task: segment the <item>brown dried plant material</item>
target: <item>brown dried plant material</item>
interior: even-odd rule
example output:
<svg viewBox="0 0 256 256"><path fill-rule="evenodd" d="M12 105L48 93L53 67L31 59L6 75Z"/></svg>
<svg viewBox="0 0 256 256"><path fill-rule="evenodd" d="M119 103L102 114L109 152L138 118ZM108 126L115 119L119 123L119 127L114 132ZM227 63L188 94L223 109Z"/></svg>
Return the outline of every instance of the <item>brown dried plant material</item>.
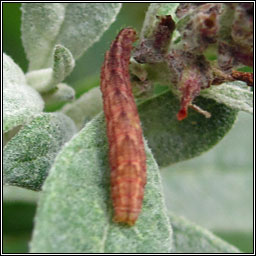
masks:
<svg viewBox="0 0 256 256"><path fill-rule="evenodd" d="M148 35L147 38L142 38L142 39L139 45L133 54L134 59L139 63L158 63L163 61L165 53L166 54L167 54L170 43L171 42L172 34L175 28L175 23L172 18L171 15L165 15L163 16L157 16L157 24L154 30L151 35Z"/></svg>
<svg viewBox="0 0 256 256"><path fill-rule="evenodd" d="M231 76L236 80L238 80L246 82L248 86L253 86L253 73L248 72L244 72L233 70Z"/></svg>
<svg viewBox="0 0 256 256"><path fill-rule="evenodd" d="M210 63L206 59L203 55L194 55L190 52L176 49L178 50L173 50L167 55L165 59L170 71L171 75L171 82L176 88L179 93L180 99L180 109L177 115L177 120L181 121L187 117L188 113L188 108L192 107L192 103L195 98L199 95L201 90L210 87L211 83L214 79L214 75L212 72ZM205 111L202 110L198 111L199 107L195 108L195 105L192 109L196 109L199 113L203 114L208 117L209 115L205 115Z"/></svg>
<svg viewBox="0 0 256 256"><path fill-rule="evenodd" d="M175 28L175 23L172 18L171 15L167 15L160 18L160 17L157 18L161 20L160 21L155 31L154 30L154 35L153 46L155 50L161 52L159 53L164 54L167 52L171 37L173 32Z"/></svg>
<svg viewBox="0 0 256 256"><path fill-rule="evenodd" d="M146 183L146 158L141 127L137 109L132 92L129 74L129 65L130 55L132 48L132 44L136 39L136 32L131 28L124 28L118 35L111 45L110 50L105 54L105 58L101 73L101 89L103 96L104 109L107 126L107 134L109 145L109 160L111 168L111 193L114 209L114 221L125 223L129 225L134 225L138 217L141 210L144 193L144 187Z"/></svg>

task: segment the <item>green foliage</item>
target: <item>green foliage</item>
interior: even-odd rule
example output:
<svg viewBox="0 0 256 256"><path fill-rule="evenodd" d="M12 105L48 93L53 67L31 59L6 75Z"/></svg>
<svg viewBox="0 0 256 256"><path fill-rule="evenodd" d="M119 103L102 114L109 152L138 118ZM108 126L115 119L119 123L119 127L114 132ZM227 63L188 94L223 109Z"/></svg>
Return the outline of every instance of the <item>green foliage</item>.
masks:
<svg viewBox="0 0 256 256"><path fill-rule="evenodd" d="M55 46L53 55L54 57L53 74L51 83L52 85L57 84L61 82L71 73L73 69L75 64L74 62L75 62L71 53L68 49L63 46L59 44Z"/></svg>
<svg viewBox="0 0 256 256"><path fill-rule="evenodd" d="M42 69L50 67L53 49L56 44L60 44L69 49L74 57L76 59L82 55L86 49L96 42L114 20L121 7L121 3L101 3L97 4L83 3L53 3L26 3L22 5L22 38L24 47L28 58L30 62L29 69L30 70Z"/></svg>
<svg viewBox="0 0 256 256"><path fill-rule="evenodd" d="M139 111L143 129L144 135L147 140L157 162L161 166L165 166L197 156L206 151L216 144L230 129L236 118L237 111L231 109L222 104L219 104L212 100L198 97L195 102L197 105L211 113L211 118L208 119L194 110L189 111L189 114L187 118L181 122L177 120L176 114L177 114L179 107L179 100L170 91L145 102L139 106Z"/></svg>
<svg viewBox="0 0 256 256"><path fill-rule="evenodd" d="M35 88L35 89L41 93L45 93L50 91L56 89L56 85L62 82L65 78L67 76L72 72L73 68L74 68L75 62L71 53L68 49L61 45L56 45L54 49L53 56L53 64L51 68L44 69L33 71L30 72L26 74L26 77L28 84Z"/></svg>
<svg viewBox="0 0 256 256"><path fill-rule="evenodd" d="M3 131L6 132L14 128L19 125L23 124L30 120L35 114L40 113L43 109L44 103L40 95L32 88L27 85L25 77L22 71L13 61L10 57L5 54L3 56Z"/></svg>
<svg viewBox="0 0 256 256"><path fill-rule="evenodd" d="M43 98L45 102L49 105L58 103L59 104L69 102L74 100L75 98L75 92L73 88L64 83L59 83L58 85L57 83L56 89L54 92L50 92L43 95Z"/></svg>
<svg viewBox="0 0 256 256"><path fill-rule="evenodd" d="M3 161L4 177L4 184L10 185L14 185L35 190L39 190L46 177L55 157L65 142L69 140L76 131L73 121L71 119L60 113L43 113L34 118L31 122L23 127L16 136L13 137L7 144L4 149Z"/></svg>
<svg viewBox="0 0 256 256"><path fill-rule="evenodd" d="M28 3L22 4L22 39L29 63L29 71L26 76L28 84L33 87L41 93L46 93L45 98L46 103L52 104L53 100L61 102L73 99L74 93L71 89L67 90L63 90L63 86L58 85L70 74L74 67L75 63L74 59L78 58L83 54L85 50L98 40L103 33L114 20L121 7L121 3L101 4L75 3L70 4L64 3ZM55 93L52 97L50 96Z"/></svg>
<svg viewBox="0 0 256 256"><path fill-rule="evenodd" d="M95 87L82 95L79 99L71 103L67 104L62 108L62 112L72 118L76 125L77 125L78 129L81 129L85 124L85 123L89 121L101 111L102 111L102 96L99 87Z"/></svg>
<svg viewBox="0 0 256 256"><path fill-rule="evenodd" d="M148 175L143 204L143 209L139 219L135 226L130 228L122 225L116 224L111 221L112 213L112 209L109 190L110 186L109 167L107 156L107 141L105 131L105 122L103 116L100 115L84 127L64 148L57 158L43 187L43 193L40 199L31 246L31 252L35 253L40 252L46 252L101 253L120 253L125 251L130 253L155 252L170 252L172 239L172 234L164 203L161 185L160 174L156 163L150 151L147 147L147 171Z"/></svg>
<svg viewBox="0 0 256 256"><path fill-rule="evenodd" d="M203 97L214 99L216 102L223 103L229 107L233 109L237 109L238 110L247 112L252 114L253 112L253 93L250 89L246 84L242 82L236 81L237 82L228 83L224 83L218 86L213 86L210 88L202 91L201 94Z"/></svg>
<svg viewBox="0 0 256 256"><path fill-rule="evenodd" d="M201 97L197 98L196 104L210 112L212 116L209 120L202 115L193 110L189 114L188 118L182 122L179 122L176 117L179 107L179 102L178 98L168 91L139 104L138 108L145 138L146 138L157 162L161 166L165 166L197 156L213 147L231 128L236 119L237 111L211 100L207 100ZM99 89L95 88L85 94L75 102L65 106L62 111L72 118L80 129L86 121L96 115L102 109L101 100L101 95Z"/></svg>
<svg viewBox="0 0 256 256"><path fill-rule="evenodd" d="M190 109L187 118L181 122L176 117L180 107L179 95L176 95L177 88L169 88L169 70L160 65L143 64L136 63L146 75L143 81L159 85L168 83L168 87L156 86L148 98L139 98L137 103L144 134L147 154L147 182L142 212L135 226L129 227L114 223L112 219L112 205L110 197L110 170L108 160L108 145L106 135L105 119L102 113L96 116L102 109L102 102L97 77L87 78L75 90L64 81L73 70L76 60L92 45L98 40L114 21L121 7L121 3L22 3L22 40L29 63L29 72L25 75L9 56L4 53L4 114L4 131L7 144L4 148L3 171L5 184L36 190L41 190L30 249L34 253L76 253L213 253L239 253L238 249L226 243L208 231L178 216L183 215L213 230L242 230L247 234L250 227L250 222L241 221L240 215L249 220L248 209L252 211L250 202L252 191L251 176L248 172L240 173L223 172L220 165L212 167L207 160L207 171L200 164L196 163L192 172L182 165L175 168L172 164L198 156L218 143L228 132L235 122L238 111L253 112L253 92L240 82L226 83L203 90L193 103L210 113L212 118L206 118L201 114ZM179 21L175 13L179 3L154 3L149 5L142 28L139 40L148 39L148 46L152 45L153 37L162 16L171 15L181 31L191 19L190 12ZM5 245L13 244L11 235L18 246L11 251L6 245L5 252L26 252L32 222L27 223L25 213L26 207L16 208L17 223L9 221L16 217L9 213L9 205L5 205ZM9 186L5 191L5 200L36 201L37 195L21 189L14 191ZM232 24L233 17L227 20L228 10L225 4L226 12L220 21L222 28L219 35L222 40L228 40L231 34L224 35ZM80 98L66 105L58 113L42 113L44 106L46 111L59 109L65 103L74 99L76 92ZM225 204L223 211L230 219L221 218L217 209L219 201ZM173 33L173 41L167 41L170 47L179 36L179 46L183 36L175 29ZM165 168L163 173L165 189L164 194L158 165ZM104 49L92 54L94 60L103 58ZM236 148L221 153L233 159ZM243 209L231 214L236 205ZM174 214L169 214L163 199L171 210ZM104 48L111 41L104 38ZM28 214L30 222L35 209ZM207 50L218 55L217 49ZM231 190L239 184L239 190ZM193 159L187 164L193 166ZM247 66L242 69L252 71ZM77 130L81 130L73 137Z"/></svg>

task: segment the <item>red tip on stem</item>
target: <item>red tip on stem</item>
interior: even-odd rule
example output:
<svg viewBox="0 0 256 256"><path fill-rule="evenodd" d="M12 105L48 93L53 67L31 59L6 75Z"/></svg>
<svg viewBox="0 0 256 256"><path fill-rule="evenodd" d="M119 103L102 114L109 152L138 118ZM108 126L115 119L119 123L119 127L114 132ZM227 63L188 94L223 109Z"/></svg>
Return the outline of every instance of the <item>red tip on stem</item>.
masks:
<svg viewBox="0 0 256 256"><path fill-rule="evenodd" d="M187 117L187 109L186 108L182 108L182 110L181 108L177 115L177 119L180 121L181 121Z"/></svg>

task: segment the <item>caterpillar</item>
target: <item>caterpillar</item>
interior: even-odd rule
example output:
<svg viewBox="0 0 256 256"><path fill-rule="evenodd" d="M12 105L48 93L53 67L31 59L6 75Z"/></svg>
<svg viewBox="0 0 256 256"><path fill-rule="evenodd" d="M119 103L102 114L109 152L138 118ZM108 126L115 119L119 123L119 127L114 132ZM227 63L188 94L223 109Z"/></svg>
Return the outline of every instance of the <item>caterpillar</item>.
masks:
<svg viewBox="0 0 256 256"><path fill-rule="evenodd" d="M146 183L146 157L143 140L142 130L136 104L132 93L132 89L129 74L129 62L133 43L136 39L136 32L131 28L122 29L110 46L110 50L106 52L104 62L101 71L101 88L103 100L103 105L107 129L107 135L109 147L109 161L111 169L110 180L111 178L111 195L114 211L113 221L127 224L131 226L134 225L141 211L144 194L144 187Z"/></svg>

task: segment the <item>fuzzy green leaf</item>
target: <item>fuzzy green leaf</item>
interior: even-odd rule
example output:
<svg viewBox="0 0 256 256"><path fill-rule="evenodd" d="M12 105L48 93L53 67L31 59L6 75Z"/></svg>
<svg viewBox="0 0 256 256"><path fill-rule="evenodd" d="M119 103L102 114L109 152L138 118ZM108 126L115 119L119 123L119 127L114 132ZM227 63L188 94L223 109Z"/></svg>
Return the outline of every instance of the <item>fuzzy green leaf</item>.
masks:
<svg viewBox="0 0 256 256"><path fill-rule="evenodd" d="M142 212L135 226L129 227L112 222L112 206L110 198L110 173L108 159L108 148L107 144L105 122L102 114L89 123L67 144L57 158L43 187L43 192L40 198L32 241L30 245L30 252L67 253L148 253L170 252L172 241L172 233L163 199L160 175L157 165L149 149L146 146L147 156L147 182Z"/></svg>
<svg viewBox="0 0 256 256"><path fill-rule="evenodd" d="M26 75L27 83L41 93L51 92L55 89L57 88L57 84L61 83L72 71L75 65L75 62L71 53L68 49L61 45L56 45L53 52L53 63L51 68L36 70L27 73Z"/></svg>
<svg viewBox="0 0 256 256"><path fill-rule="evenodd" d="M51 66L51 61L52 53L53 49L56 44L56 39L61 30L61 27L63 23L65 18L66 4L58 3L23 3L21 8L22 12L22 24L21 28L22 34L22 40L29 63L29 70L33 70L46 68Z"/></svg>
<svg viewBox="0 0 256 256"><path fill-rule="evenodd" d="M53 75L52 80L50 84L53 85L55 85L63 81L72 71L75 65L75 62L73 58L72 54L68 49L63 46L59 44L55 46L54 50L54 54Z"/></svg>
<svg viewBox="0 0 256 256"><path fill-rule="evenodd" d="M99 87L97 87L92 89L88 92L82 95L80 98L73 102L65 105L62 109L61 111L68 116L73 119L79 130L80 129L85 125L85 123L89 121L102 110L102 95L100 90Z"/></svg>
<svg viewBox="0 0 256 256"><path fill-rule="evenodd" d="M207 230L196 225L188 221L184 218L173 215L175 214L170 214L170 220L172 224L173 231L173 235L174 247L171 253L240 253L240 251L235 247L225 242L221 239L217 237Z"/></svg>
<svg viewBox="0 0 256 256"><path fill-rule="evenodd" d="M34 114L40 113L43 109L44 103L40 95L32 88L26 85L26 80L24 74L17 64L8 56L5 53L3 56L3 131L6 132L16 127L25 123L31 119Z"/></svg>
<svg viewBox="0 0 256 256"><path fill-rule="evenodd" d="M253 93L250 89L246 84L242 82L236 81L237 82L224 83L218 86L212 86L208 89L202 90L201 95L204 97L213 99L218 102L224 104L233 109L244 111L252 114L253 112Z"/></svg>
<svg viewBox="0 0 256 256"><path fill-rule="evenodd" d="M60 44L69 49L74 57L76 59L82 55L85 51L89 47L99 39L103 33L111 24L114 20L120 9L121 5L120 3L22 3L22 39L29 63L29 70L44 69L51 66L53 49L56 44Z"/></svg>
<svg viewBox="0 0 256 256"><path fill-rule="evenodd" d="M26 80L29 85L39 92L42 93L46 92L52 89L50 86L48 89L48 85L52 79L53 73L53 69L51 68L45 68L47 69L43 69L31 71L27 73L26 74Z"/></svg>
<svg viewBox="0 0 256 256"><path fill-rule="evenodd" d="M208 150L221 140L226 133L230 130L237 116L237 111L229 108L210 99L206 99L202 97L197 97L194 103L204 109L211 113L211 118L207 118L195 111L189 109L188 117L182 121L178 121L176 115L178 113L180 102L172 93L168 92L151 99L138 106L139 113L145 137L148 141L149 146L152 150L157 162L160 166L165 166L197 156Z"/></svg>
<svg viewBox="0 0 256 256"><path fill-rule="evenodd" d="M59 113L45 113L39 115L21 129L18 134L11 139L6 145L4 149L3 158L4 184L9 185L13 185L34 190L40 190L42 185L55 158L55 157L65 142L69 140L75 132L76 129L72 120L63 114Z"/></svg>
<svg viewBox="0 0 256 256"><path fill-rule="evenodd" d="M47 105L59 103L65 103L63 102L73 101L75 98L75 90L71 87L64 83L59 83L61 84L57 84L56 90L54 92L50 92L42 95L46 104Z"/></svg>

